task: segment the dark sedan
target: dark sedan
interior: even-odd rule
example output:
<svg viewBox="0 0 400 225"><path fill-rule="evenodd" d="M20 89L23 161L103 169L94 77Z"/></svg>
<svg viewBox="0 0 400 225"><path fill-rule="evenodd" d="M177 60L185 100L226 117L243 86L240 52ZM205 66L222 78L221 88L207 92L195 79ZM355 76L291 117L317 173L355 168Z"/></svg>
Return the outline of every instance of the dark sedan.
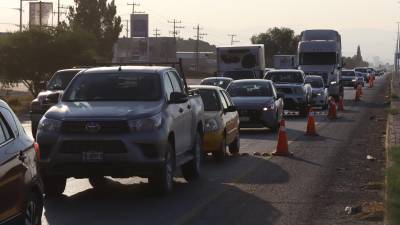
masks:
<svg viewBox="0 0 400 225"><path fill-rule="evenodd" d="M279 127L279 122L283 115L283 96L279 95L271 80L252 79L248 80L243 80L233 81L227 89L234 103L238 110L240 118L240 128L260 128L267 127L273 130L277 130Z"/></svg>
<svg viewBox="0 0 400 225"><path fill-rule="evenodd" d="M38 146L34 144L34 140L26 134L18 119L6 103L0 100L0 224L9 224L40 225L41 221L43 206L43 197L42 182L38 176L37 167L37 159L40 154Z"/></svg>

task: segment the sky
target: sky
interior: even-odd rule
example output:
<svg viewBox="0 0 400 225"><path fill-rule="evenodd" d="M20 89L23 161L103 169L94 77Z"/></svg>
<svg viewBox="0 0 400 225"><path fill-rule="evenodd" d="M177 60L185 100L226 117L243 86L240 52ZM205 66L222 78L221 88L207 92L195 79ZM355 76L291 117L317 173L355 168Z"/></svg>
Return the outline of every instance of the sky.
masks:
<svg viewBox="0 0 400 225"><path fill-rule="evenodd" d="M137 7L136 11L143 11L149 14L151 35L155 28L161 29L161 36L169 36L173 26L167 22L173 19L180 20L185 28L181 29L180 37L187 38L193 38L195 34L194 27L198 24L205 29L201 31L206 34L204 40L216 45L226 45L231 43L228 34L237 34L236 40L241 41L237 44L249 44L251 36L265 31L269 28L276 27L288 27L298 33L306 29L336 29L342 34L343 50L343 56L353 56L356 52L357 45L361 46L363 57L372 62L374 58L379 57L382 62L392 62L397 33L397 26L396 22L400 21L400 3L396 0L267 0L249 0L245 1L233 0L134 0L141 5ZM19 12L13 8L19 8L19 0L0 0L0 31L14 31L19 29L14 24L19 24ZM128 19L132 9L127 3L132 3L132 0L115 0L118 8L118 14L124 19ZM24 15L24 24L28 24L28 2L23 2ZM62 5L73 5L74 0L60 0ZM55 3L55 10L57 0L42 0Z"/></svg>

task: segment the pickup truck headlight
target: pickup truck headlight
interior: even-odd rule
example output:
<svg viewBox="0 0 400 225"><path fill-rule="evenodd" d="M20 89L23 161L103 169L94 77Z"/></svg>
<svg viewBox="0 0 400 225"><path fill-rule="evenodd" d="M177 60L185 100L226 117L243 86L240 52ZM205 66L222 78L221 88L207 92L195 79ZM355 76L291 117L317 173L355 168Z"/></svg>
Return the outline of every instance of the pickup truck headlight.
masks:
<svg viewBox="0 0 400 225"><path fill-rule="evenodd" d="M337 81L331 81L330 84L332 85L336 85L337 83Z"/></svg>
<svg viewBox="0 0 400 225"><path fill-rule="evenodd" d="M43 117L40 121L38 127L38 133L41 132L59 132L61 127L61 121L52 119L49 119L45 117Z"/></svg>
<svg viewBox="0 0 400 225"><path fill-rule="evenodd" d="M157 114L159 115L152 116L152 117L134 120L129 121L128 123L129 127L132 132L149 131L154 131L160 128L162 123L162 118L161 114Z"/></svg>
<svg viewBox="0 0 400 225"><path fill-rule="evenodd" d="M272 105L269 105L263 108L263 111L271 111L275 109L275 104L270 104Z"/></svg>
<svg viewBox="0 0 400 225"><path fill-rule="evenodd" d="M205 131L209 132L216 131L219 129L218 122L214 119L208 119L205 124Z"/></svg>

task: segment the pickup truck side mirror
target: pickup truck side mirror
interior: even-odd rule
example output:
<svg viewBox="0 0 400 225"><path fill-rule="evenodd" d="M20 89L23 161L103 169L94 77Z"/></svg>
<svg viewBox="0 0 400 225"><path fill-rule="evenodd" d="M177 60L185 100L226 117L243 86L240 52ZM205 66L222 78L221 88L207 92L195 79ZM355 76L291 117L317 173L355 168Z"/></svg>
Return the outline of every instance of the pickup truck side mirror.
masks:
<svg viewBox="0 0 400 225"><path fill-rule="evenodd" d="M236 112L237 111L237 107L235 106L228 106L227 108L223 110L225 112L223 113L232 112Z"/></svg>
<svg viewBox="0 0 400 225"><path fill-rule="evenodd" d="M45 100L46 103L55 104L57 104L59 101L59 99L61 95L61 93L57 92L58 93L53 93L48 95Z"/></svg>
<svg viewBox="0 0 400 225"><path fill-rule="evenodd" d="M282 93L277 93L277 98L280 99L278 98L284 99L285 97L286 96Z"/></svg>
<svg viewBox="0 0 400 225"><path fill-rule="evenodd" d="M170 94L170 98L169 103L172 104L180 104L188 102L188 95L185 94L180 92L173 92Z"/></svg>

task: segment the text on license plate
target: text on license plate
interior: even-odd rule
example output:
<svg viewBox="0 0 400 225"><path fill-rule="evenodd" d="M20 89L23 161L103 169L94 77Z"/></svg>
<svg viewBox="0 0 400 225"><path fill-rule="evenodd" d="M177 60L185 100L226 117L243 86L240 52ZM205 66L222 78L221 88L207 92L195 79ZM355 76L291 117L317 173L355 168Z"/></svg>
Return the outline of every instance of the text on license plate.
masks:
<svg viewBox="0 0 400 225"><path fill-rule="evenodd" d="M85 162L99 162L103 161L104 156L103 152L83 152L82 155L82 160Z"/></svg>

